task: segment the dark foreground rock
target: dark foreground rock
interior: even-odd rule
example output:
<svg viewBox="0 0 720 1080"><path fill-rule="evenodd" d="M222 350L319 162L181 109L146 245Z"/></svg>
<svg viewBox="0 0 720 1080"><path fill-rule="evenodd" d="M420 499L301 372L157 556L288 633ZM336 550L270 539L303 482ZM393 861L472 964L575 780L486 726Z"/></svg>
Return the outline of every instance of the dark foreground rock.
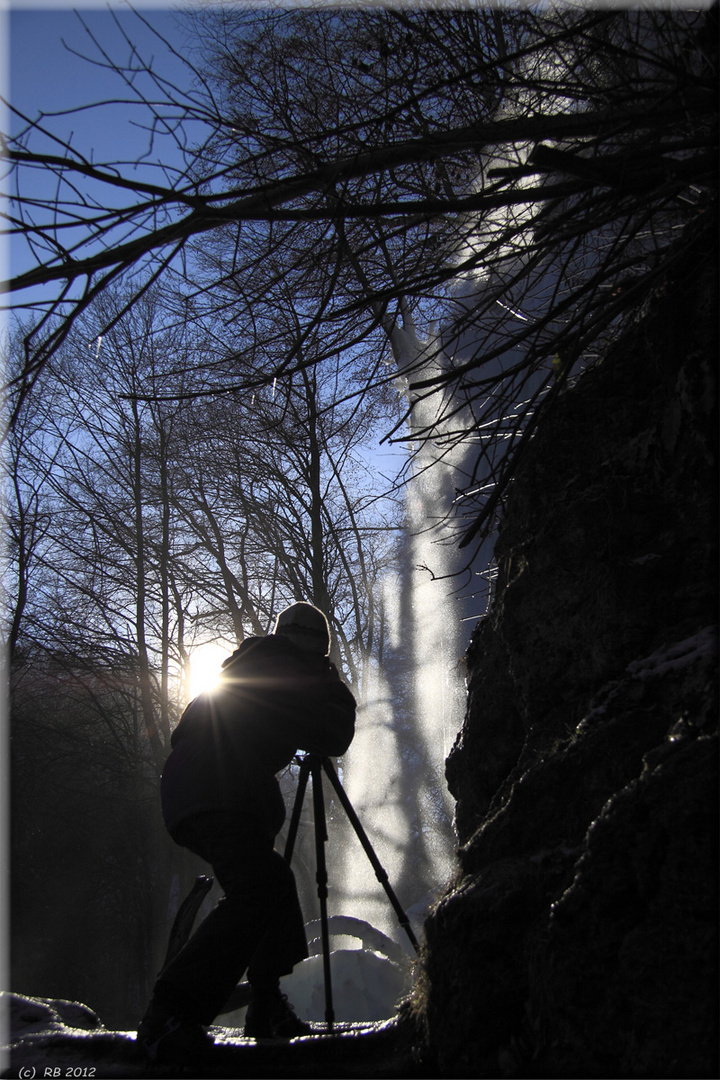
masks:
<svg viewBox="0 0 720 1080"><path fill-rule="evenodd" d="M492 611L475 632L468 655L469 697L465 723L447 763L448 782L457 802L460 872L428 923L424 983L416 998L429 1056L439 1077L717 1077L718 979L717 948L717 278L713 229L663 281L653 304L601 362L564 393L519 470L508 501L497 549L500 578Z"/></svg>

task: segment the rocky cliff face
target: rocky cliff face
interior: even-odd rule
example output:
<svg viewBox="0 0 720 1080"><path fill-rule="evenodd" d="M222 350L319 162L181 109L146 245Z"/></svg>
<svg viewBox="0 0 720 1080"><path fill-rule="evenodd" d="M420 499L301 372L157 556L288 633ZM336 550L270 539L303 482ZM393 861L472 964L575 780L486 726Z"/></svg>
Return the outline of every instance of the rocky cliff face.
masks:
<svg viewBox="0 0 720 1080"><path fill-rule="evenodd" d="M492 612L476 629L467 657L469 693L465 723L446 765L460 845L458 875L426 925L428 948L418 1009L434 1075L449 1077L717 1077L717 822L716 277L713 245L700 237L691 258L675 266L631 331L560 397L550 421L534 440L509 496L497 550L500 577Z"/></svg>

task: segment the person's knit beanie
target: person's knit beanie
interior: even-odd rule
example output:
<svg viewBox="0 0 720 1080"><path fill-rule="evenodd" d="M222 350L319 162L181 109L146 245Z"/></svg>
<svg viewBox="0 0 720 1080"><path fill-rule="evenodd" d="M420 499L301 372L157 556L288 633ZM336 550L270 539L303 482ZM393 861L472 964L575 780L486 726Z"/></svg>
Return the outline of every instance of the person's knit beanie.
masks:
<svg viewBox="0 0 720 1080"><path fill-rule="evenodd" d="M302 648L328 655L330 647L330 635L329 626L326 616L317 607L305 602L296 602L279 613L276 620L274 634L288 636L293 642Z"/></svg>

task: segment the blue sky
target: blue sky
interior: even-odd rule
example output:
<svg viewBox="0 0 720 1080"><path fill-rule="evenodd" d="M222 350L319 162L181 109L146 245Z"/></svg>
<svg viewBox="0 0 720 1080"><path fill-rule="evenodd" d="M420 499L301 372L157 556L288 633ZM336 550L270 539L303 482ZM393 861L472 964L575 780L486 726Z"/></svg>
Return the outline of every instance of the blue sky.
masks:
<svg viewBox="0 0 720 1080"><path fill-rule="evenodd" d="M75 10L62 4L40 6L16 0L0 0L0 41L10 42L3 64L4 95L31 120L45 113L44 126L97 163L123 161L135 163L143 159L181 165L173 140L167 137L151 146L150 135L138 125L147 115L142 108L124 104L62 115L67 111L99 101L134 97L118 76L82 59L77 53L99 57L88 32L89 28L113 59L122 64L130 58L130 48L116 25L116 17L144 60L152 61L153 70L189 89L192 75L124 3L92 7L81 2ZM138 7L142 15L183 54L188 56L191 43L172 9L166 4ZM54 193L56 181L52 175L23 174L24 189L47 195ZM27 266L23 241L14 241L2 260L13 273ZM137 175L161 184L163 179L156 169L135 165L123 168L124 175ZM41 140L34 134L30 146L52 153L62 153L62 147L51 139ZM17 117L5 114L1 127L16 134L23 126Z"/></svg>
<svg viewBox="0 0 720 1080"><path fill-rule="evenodd" d="M114 11L79 6L79 12L59 5L39 8L15 2L5 17L9 33L10 53L6 71L6 83L11 103L34 117L38 110L45 112L69 109L102 99L125 95L125 90L117 77L81 59L68 49L97 56L82 19L114 57L123 62L129 55L129 48L114 24L114 16L126 27L129 38L137 44L143 57L153 58L153 67L171 77L175 75L184 80L188 77L179 63L124 5L114 5ZM59 135L74 132L77 143L85 149L95 148L98 161L108 154L120 157L116 149L119 140L143 153L148 138L129 122L133 111L126 109L111 115L104 109L99 116L90 111L68 118L53 118L52 125ZM186 42L172 12L166 7L140 11L165 36L182 48Z"/></svg>

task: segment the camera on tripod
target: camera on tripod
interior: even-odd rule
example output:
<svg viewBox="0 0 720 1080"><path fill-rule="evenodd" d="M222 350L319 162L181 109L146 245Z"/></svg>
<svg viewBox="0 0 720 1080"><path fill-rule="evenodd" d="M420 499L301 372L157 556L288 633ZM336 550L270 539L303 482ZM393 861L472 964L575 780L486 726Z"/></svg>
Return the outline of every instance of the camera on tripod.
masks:
<svg viewBox="0 0 720 1080"><path fill-rule="evenodd" d="M327 776L360 842L368 857L377 878L381 883L402 927L416 952L420 948L407 916L390 884L387 872L381 864L363 827L339 779L330 758L308 753L297 758L300 766L297 791L289 826L284 855L286 861L291 862L308 780L312 779L312 790L315 842L317 891L320 907L321 937L325 994L325 1017L328 1030L332 1030L334 1019L327 905L328 891L328 879L324 846L328 838L322 780L323 772Z"/></svg>

